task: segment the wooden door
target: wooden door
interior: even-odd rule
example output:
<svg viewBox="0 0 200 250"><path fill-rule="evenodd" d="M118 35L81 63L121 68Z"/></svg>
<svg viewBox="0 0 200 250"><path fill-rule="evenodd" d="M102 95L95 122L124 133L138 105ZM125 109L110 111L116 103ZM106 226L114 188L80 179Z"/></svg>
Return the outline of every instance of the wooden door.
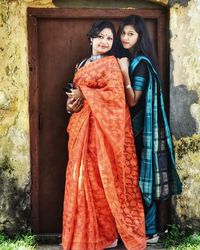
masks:
<svg viewBox="0 0 200 250"><path fill-rule="evenodd" d="M113 21L116 27L123 17L132 14L137 14L143 16L146 22L158 54L159 62L165 95L168 96L168 73L167 20L166 13L162 10L155 9L151 10L143 9L134 10L124 9L111 9L107 10L101 9L40 9L28 8L28 34L29 56L30 90L30 103L29 107L30 121L31 157L32 181L32 226L34 233L61 233L62 225L62 208L67 160L67 137L66 128L69 118L65 110L66 97L63 89L66 82L72 81L75 64L85 57L89 55L90 50L86 35L92 23L99 19L109 19Z"/></svg>

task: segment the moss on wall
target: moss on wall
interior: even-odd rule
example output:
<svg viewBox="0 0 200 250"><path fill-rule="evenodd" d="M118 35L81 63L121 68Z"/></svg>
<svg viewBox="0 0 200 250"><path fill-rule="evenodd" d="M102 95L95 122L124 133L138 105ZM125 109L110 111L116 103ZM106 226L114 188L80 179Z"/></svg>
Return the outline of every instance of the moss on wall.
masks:
<svg viewBox="0 0 200 250"><path fill-rule="evenodd" d="M191 153L195 153L200 151L200 136L199 134L195 134L191 137L184 137L178 140L174 140L176 156L176 159L179 160L183 159L186 155L190 155Z"/></svg>
<svg viewBox="0 0 200 250"><path fill-rule="evenodd" d="M183 186L183 191L181 195L173 199L173 221L181 226L182 229L193 231L200 231L200 195L199 197L200 189L200 168L199 170L200 162L200 134L190 137L182 138L179 140L175 141L176 157L177 166L178 170Z"/></svg>
<svg viewBox="0 0 200 250"><path fill-rule="evenodd" d="M14 173L14 170L7 155L0 161L0 230L7 233L12 234L19 232L27 231L28 227L30 224L30 187L29 183L21 188L18 186L17 180Z"/></svg>

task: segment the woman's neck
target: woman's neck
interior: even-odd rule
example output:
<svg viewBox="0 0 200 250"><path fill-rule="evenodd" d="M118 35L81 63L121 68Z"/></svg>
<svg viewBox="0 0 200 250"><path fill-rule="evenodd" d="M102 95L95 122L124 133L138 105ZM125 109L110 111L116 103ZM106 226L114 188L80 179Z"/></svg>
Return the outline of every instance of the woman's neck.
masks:
<svg viewBox="0 0 200 250"><path fill-rule="evenodd" d="M93 61L103 58L107 55L103 54L92 54L88 59L88 61L92 62Z"/></svg>

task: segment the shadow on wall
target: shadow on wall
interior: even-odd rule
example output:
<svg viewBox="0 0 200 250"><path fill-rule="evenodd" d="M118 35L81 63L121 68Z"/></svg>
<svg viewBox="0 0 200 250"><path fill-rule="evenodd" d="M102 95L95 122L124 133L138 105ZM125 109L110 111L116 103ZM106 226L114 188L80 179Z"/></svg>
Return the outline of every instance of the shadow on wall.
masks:
<svg viewBox="0 0 200 250"><path fill-rule="evenodd" d="M22 232L28 232L30 225L30 182L21 189L17 184L17 179L13 175L13 169L11 165L7 156L3 160L0 164L0 215L1 213L0 220L0 231L11 235L16 234Z"/></svg>
<svg viewBox="0 0 200 250"><path fill-rule="evenodd" d="M191 105L198 102L198 95L196 91L192 90L188 90L186 86L184 85L180 85L175 87L171 85L170 94L170 119L171 129L174 136L178 139L182 137L189 136L191 136L197 132L197 124L191 113L190 108L191 110Z"/></svg>

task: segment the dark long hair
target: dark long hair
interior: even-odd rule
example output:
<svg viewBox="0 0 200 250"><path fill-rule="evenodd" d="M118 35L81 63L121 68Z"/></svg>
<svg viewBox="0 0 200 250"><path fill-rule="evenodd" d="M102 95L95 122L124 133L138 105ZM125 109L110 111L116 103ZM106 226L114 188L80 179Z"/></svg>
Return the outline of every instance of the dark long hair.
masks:
<svg viewBox="0 0 200 250"><path fill-rule="evenodd" d="M116 52L119 57L127 56L131 59L138 55L143 55L150 59L156 70L158 70L158 67L156 58L155 54L155 50L153 46L145 23L142 17L141 17L137 15L131 15L125 18L124 18L120 24L117 34L115 49ZM137 43L135 44L131 53L127 50L123 48L120 37L123 30L126 25L131 25L139 35Z"/></svg>
<svg viewBox="0 0 200 250"><path fill-rule="evenodd" d="M114 54L113 50L114 42L116 38L116 31L114 26L112 22L108 20L98 20L100 21L96 21L92 26L90 30L87 35L89 42L91 42L91 38L95 38L98 37L99 34L103 29L108 28L112 31L113 35L113 44L112 48L109 52L105 53L108 55L112 55Z"/></svg>

